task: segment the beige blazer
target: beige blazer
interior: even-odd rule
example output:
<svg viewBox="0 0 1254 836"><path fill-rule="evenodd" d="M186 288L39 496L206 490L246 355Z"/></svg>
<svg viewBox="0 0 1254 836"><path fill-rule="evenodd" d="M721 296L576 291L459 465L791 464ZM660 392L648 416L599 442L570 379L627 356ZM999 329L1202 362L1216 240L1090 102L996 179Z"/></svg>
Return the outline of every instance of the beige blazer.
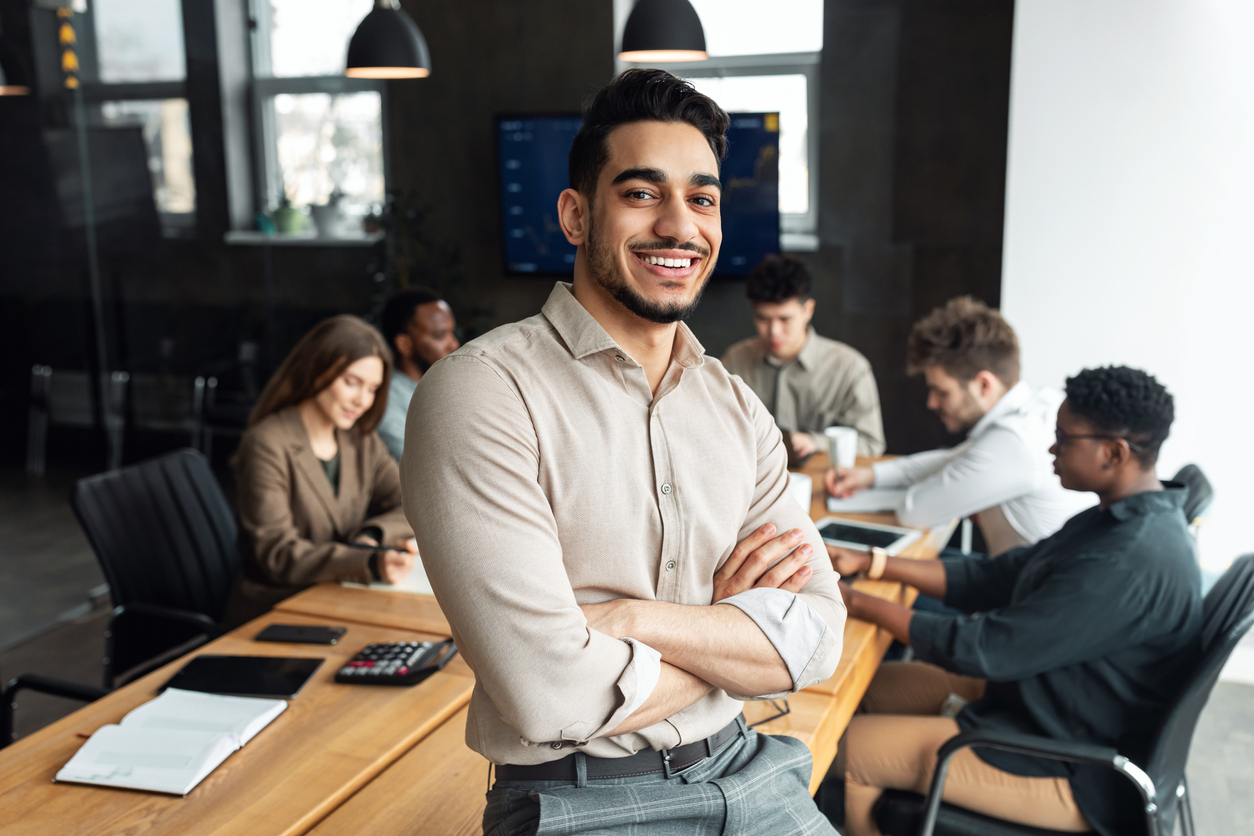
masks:
<svg viewBox="0 0 1254 836"><path fill-rule="evenodd" d="M296 407L291 407L269 416L244 433L236 459L237 507L239 546L244 559L243 570L232 591L224 620L231 627L260 615L285 598L315 583L330 581L370 582L369 552L342 545L372 526L381 531L384 544L413 535L401 506L401 490L398 466L377 434L336 431L340 460L339 492L335 495L320 461L315 456Z"/></svg>

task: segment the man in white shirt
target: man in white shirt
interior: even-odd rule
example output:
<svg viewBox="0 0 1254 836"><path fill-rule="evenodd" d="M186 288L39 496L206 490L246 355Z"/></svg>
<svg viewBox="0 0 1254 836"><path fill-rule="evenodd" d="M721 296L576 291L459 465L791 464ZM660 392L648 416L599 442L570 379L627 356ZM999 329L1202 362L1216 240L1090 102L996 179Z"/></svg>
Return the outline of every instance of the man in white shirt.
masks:
<svg viewBox="0 0 1254 836"><path fill-rule="evenodd" d="M377 430L392 456L399 462L402 458L407 412L417 383L433 364L459 348L460 344L455 334L456 322L450 306L433 291L422 288L413 288L399 292L388 300L381 317L381 332L395 356L395 370L390 380L386 410Z"/></svg>
<svg viewBox="0 0 1254 836"><path fill-rule="evenodd" d="M844 498L868 487L907 488L897 515L904 525L930 527L957 517L974 516L993 557L1016 546L1033 544L1058 530L1067 519L1095 502L1092 495L1065 490L1054 472L1049 451L1062 394L1049 390L1034 392L1019 379L1019 351L1016 334L1000 313L966 295L952 300L914 325L908 344L908 369L911 374L924 373L928 384L928 408L936 413L950 433L967 432L967 439L952 449L930 451L860 467L827 471L825 482L830 494Z"/></svg>

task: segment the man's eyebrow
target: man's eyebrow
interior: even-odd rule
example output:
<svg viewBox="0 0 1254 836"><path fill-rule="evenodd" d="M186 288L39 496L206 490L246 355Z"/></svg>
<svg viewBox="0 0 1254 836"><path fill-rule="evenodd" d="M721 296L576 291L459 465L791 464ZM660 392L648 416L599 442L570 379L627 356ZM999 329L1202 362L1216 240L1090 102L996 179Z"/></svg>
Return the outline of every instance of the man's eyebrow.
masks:
<svg viewBox="0 0 1254 836"><path fill-rule="evenodd" d="M710 174L694 174L690 180L690 185L694 187L713 187L722 190L722 184L718 177Z"/></svg>
<svg viewBox="0 0 1254 836"><path fill-rule="evenodd" d="M630 168L623 171L612 181L611 185L616 185L629 180L641 180L658 185L666 184L667 180L665 173L658 169L638 167L639 168Z"/></svg>

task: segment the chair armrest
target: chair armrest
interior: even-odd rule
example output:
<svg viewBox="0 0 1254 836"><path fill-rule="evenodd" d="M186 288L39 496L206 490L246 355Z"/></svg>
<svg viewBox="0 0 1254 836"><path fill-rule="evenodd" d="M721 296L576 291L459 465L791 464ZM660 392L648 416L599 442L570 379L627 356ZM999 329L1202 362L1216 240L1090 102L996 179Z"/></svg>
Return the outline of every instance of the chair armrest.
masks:
<svg viewBox="0 0 1254 836"><path fill-rule="evenodd" d="M3 691L3 697L0 701L0 749L12 742L14 701L17 693L22 690L30 690L66 698L91 702L110 693L108 689L36 674L25 674L12 679Z"/></svg>
<svg viewBox="0 0 1254 836"><path fill-rule="evenodd" d="M955 735L943 744L938 751L938 761L946 761L963 748L986 748L1071 762L1112 766L1119 755L1114 748L1082 743L1062 741L1044 737L1011 732L991 730L972 730Z"/></svg>
<svg viewBox="0 0 1254 836"><path fill-rule="evenodd" d="M932 836L939 815L949 763L958 752L966 748L987 748L1069 762L1107 766L1121 773L1135 785L1142 799L1147 819L1147 832L1152 836L1159 836L1154 782L1144 771L1119 753L1114 748L1082 743L1061 741L1046 737L994 730L972 730L959 733L941 745L937 753L937 761L928 795L920 836Z"/></svg>
<svg viewBox="0 0 1254 836"><path fill-rule="evenodd" d="M181 622L197 628L210 637L215 638L223 634L223 630L219 624L204 614L185 610L138 602L119 606L114 609L110 619L111 624L128 614L142 615L157 618Z"/></svg>

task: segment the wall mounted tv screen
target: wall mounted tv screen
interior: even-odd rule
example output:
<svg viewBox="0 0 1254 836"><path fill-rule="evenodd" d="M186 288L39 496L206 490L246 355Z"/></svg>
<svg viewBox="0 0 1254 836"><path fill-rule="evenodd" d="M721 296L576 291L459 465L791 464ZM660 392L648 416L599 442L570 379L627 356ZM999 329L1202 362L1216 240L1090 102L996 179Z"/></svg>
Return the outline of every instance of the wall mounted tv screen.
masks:
<svg viewBox="0 0 1254 836"><path fill-rule="evenodd" d="M576 249L567 242L556 220L557 196L568 186L567 154L582 121L578 115L498 115L496 120L503 236L507 272L512 275L572 275ZM715 276L745 276L765 255L779 252L779 133L778 113L735 113L727 133L729 150L719 173L723 188L722 219L723 242L715 272Z"/></svg>

